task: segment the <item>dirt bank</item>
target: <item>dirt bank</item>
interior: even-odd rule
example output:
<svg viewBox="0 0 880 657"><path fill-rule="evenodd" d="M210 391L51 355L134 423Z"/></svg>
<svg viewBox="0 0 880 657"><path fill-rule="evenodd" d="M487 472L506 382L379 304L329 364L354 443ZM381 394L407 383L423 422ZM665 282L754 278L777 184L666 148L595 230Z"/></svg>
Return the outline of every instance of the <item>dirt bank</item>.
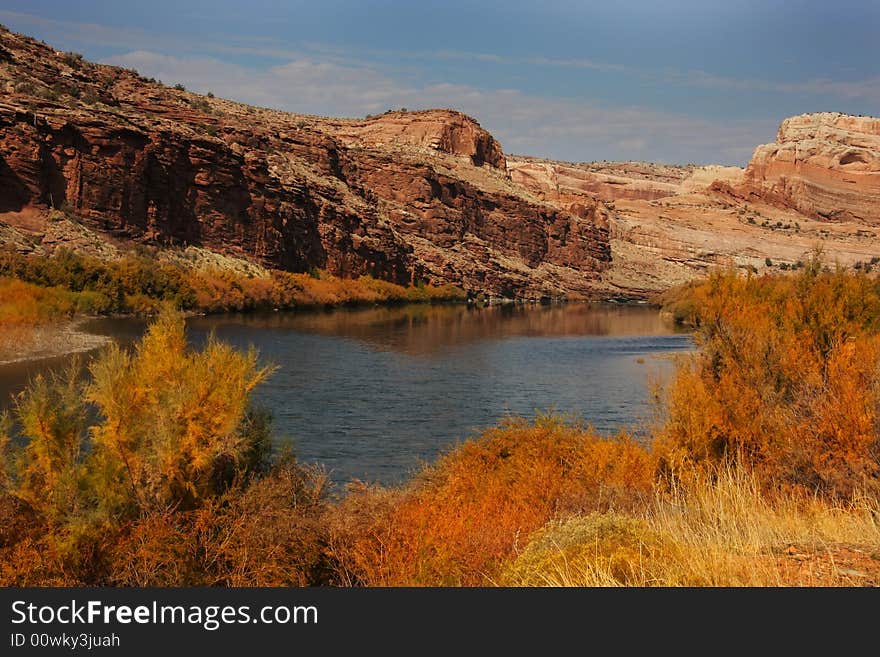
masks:
<svg viewBox="0 0 880 657"><path fill-rule="evenodd" d="M65 323L23 327L0 328L0 365L23 361L40 359L87 351L97 348L109 342L111 338L84 332L80 327L84 320L77 320Z"/></svg>

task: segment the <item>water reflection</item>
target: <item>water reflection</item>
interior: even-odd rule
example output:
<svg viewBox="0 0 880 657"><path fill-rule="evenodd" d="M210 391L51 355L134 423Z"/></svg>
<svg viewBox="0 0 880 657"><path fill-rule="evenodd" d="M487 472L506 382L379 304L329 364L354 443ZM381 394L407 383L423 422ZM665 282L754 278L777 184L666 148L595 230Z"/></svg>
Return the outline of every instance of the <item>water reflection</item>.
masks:
<svg viewBox="0 0 880 657"><path fill-rule="evenodd" d="M290 441L300 458L325 464L339 483L354 477L387 482L400 481L422 461L434 458L440 449L490 426L507 414L529 416L551 409L585 419L600 430L612 432L623 426L638 428L648 415L647 383L650 376L663 376L670 368L666 354L690 348L689 336L678 333L651 308L570 304L565 306L468 308L463 306L412 306L319 312L195 317L187 322L191 338L199 344L211 333L239 347L257 346L263 358L279 366L276 373L255 391L255 400L273 411L275 428L282 441ZM141 336L145 323L128 320L104 320L90 324L91 329L127 344ZM0 394L20 388L28 376L46 367L46 362L0 367Z"/></svg>
<svg viewBox="0 0 880 657"><path fill-rule="evenodd" d="M435 353L448 347L488 339L495 340L516 337L530 337L671 335L677 333L672 325L662 319L656 309L630 306L586 304L571 304L564 306L495 306L481 309L457 305L413 305L400 307L332 310L324 312L229 315L221 319L213 317L195 318L189 324L194 328L202 329L227 325L239 325L254 329L295 330L324 335L350 338L365 342L376 348L397 351L413 355Z"/></svg>

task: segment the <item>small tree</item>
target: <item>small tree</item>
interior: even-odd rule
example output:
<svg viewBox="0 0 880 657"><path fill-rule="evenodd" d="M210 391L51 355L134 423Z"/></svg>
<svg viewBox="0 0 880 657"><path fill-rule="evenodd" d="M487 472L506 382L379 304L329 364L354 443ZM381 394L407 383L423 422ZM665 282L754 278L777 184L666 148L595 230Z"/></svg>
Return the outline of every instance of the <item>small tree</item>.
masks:
<svg viewBox="0 0 880 657"><path fill-rule="evenodd" d="M82 384L78 361L60 375L36 377L18 399L16 411L27 444L18 448L9 443L8 419L0 418L0 479L3 490L28 503L53 526L91 525L115 522L153 511L196 508L263 466L268 455L268 421L250 410L249 401L251 390L271 373L271 368L258 366L256 351L241 352L211 337L200 352L187 345L182 315L167 310L155 322L132 353L113 345L89 365L92 382ZM88 405L93 403L99 415L95 423L88 424Z"/></svg>
<svg viewBox="0 0 880 657"><path fill-rule="evenodd" d="M253 350L243 353L210 337L202 352L188 349L182 316L166 311L151 327L132 355L114 346L90 366L93 381L87 392L88 400L95 403L104 420L92 429L95 453L105 480L101 487L114 491L116 500L124 508L133 505L140 510L155 510L171 506L189 508L198 506L208 497L221 493L239 470L248 468L247 457L252 453L254 436L243 430L247 425L249 396L254 387L268 376L272 369L257 366L257 354Z"/></svg>

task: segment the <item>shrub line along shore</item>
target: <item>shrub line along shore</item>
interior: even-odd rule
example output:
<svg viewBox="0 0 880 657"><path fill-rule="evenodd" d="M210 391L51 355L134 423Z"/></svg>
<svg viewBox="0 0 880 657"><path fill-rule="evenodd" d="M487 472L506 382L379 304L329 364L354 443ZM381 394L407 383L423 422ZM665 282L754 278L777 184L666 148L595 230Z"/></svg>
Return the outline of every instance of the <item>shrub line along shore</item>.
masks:
<svg viewBox="0 0 880 657"><path fill-rule="evenodd" d="M354 279L344 279L319 270L299 274L279 271L259 271L257 275L228 269L194 268L135 255L109 261L61 250L51 256L25 256L11 250L0 251L0 364L87 350L106 342L104 338L79 331L75 320L92 317L153 316L165 307L173 307L187 314L211 314L260 310L286 310L384 304L466 302L467 294L453 286L431 286L418 281L414 285L403 286L365 276Z"/></svg>
<svg viewBox="0 0 880 657"><path fill-rule="evenodd" d="M794 275L759 276L720 272L666 296L667 309L693 329L698 350L682 357L666 389L657 393L658 413L648 446L622 432L611 436L552 417L508 420L452 449L400 487L351 482L341 497L332 496L325 472L272 449L270 419L250 408L250 391L273 372L254 351L241 352L212 338L200 351L188 345L182 314L164 311L133 350L111 346L89 362L85 381L76 369L34 379L13 409L25 442L11 440L11 415L0 420L0 585L239 586L469 586L480 585L667 586L880 586L880 280L863 272L830 271L815 259Z"/></svg>
<svg viewBox="0 0 880 657"><path fill-rule="evenodd" d="M414 285L403 286L366 276L348 280L316 269L308 273L261 270L257 274L228 269L196 268L159 260L143 255L130 255L110 262L62 249L51 256L25 256L9 249L0 251L0 365L92 350L107 343L108 338L78 330L81 323L89 319L107 317L151 317L168 305L189 316L235 312L297 310L419 303L466 303L478 305L496 305L514 301L471 295L452 285L434 286L418 281Z"/></svg>

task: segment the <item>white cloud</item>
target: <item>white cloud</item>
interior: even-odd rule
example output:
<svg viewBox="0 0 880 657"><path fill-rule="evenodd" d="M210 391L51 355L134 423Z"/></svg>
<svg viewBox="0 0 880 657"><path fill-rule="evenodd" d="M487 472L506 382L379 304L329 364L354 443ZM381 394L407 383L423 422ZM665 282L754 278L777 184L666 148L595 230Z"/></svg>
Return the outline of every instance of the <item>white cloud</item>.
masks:
<svg viewBox="0 0 880 657"><path fill-rule="evenodd" d="M880 102L880 77L849 81L837 81L825 78L818 78L802 81L774 81L746 78L733 78L714 75L699 69L682 74L671 72L666 73L668 81L685 86L727 90L785 93L832 96Z"/></svg>
<svg viewBox="0 0 880 657"><path fill-rule="evenodd" d="M476 118L501 141L504 151L580 161L618 158L744 164L755 145L772 139L777 126L775 121L711 121L637 107L609 107L594 103L531 95L515 89L482 90L470 86L446 83L421 85L400 83L375 67L326 61L305 55L268 69L250 69L209 57L176 57L140 50L107 59L107 63L136 68L140 73L171 83L181 82L189 88L249 103L302 113L338 116L362 116L400 107L417 108L447 107L458 109Z"/></svg>
<svg viewBox="0 0 880 657"><path fill-rule="evenodd" d="M453 50L405 52L305 42L296 49L277 39L243 35L190 35L154 34L143 30L48 18L0 9L0 20L25 30L37 30L54 42L131 50L108 61L138 69L142 73L248 103L321 115L360 116L394 107L454 107L474 116L501 141L507 151L578 160L632 158L743 164L757 144L772 140L781 116L765 120L707 120L640 107L614 107L604 104L538 95L516 90L483 90L453 83L431 84L417 82L427 62L455 59L480 65L529 66L580 69L630 78L634 84L647 82L734 92L752 91L768 94L802 94L810 96L880 102L880 78L850 81L823 79L776 82L760 79L722 77L705 71L658 71L583 58L567 59L530 55L515 56ZM236 54L266 57L283 63L275 67L256 70L220 61ZM393 64L364 64L371 59L397 62ZM408 62L412 69L400 68Z"/></svg>

